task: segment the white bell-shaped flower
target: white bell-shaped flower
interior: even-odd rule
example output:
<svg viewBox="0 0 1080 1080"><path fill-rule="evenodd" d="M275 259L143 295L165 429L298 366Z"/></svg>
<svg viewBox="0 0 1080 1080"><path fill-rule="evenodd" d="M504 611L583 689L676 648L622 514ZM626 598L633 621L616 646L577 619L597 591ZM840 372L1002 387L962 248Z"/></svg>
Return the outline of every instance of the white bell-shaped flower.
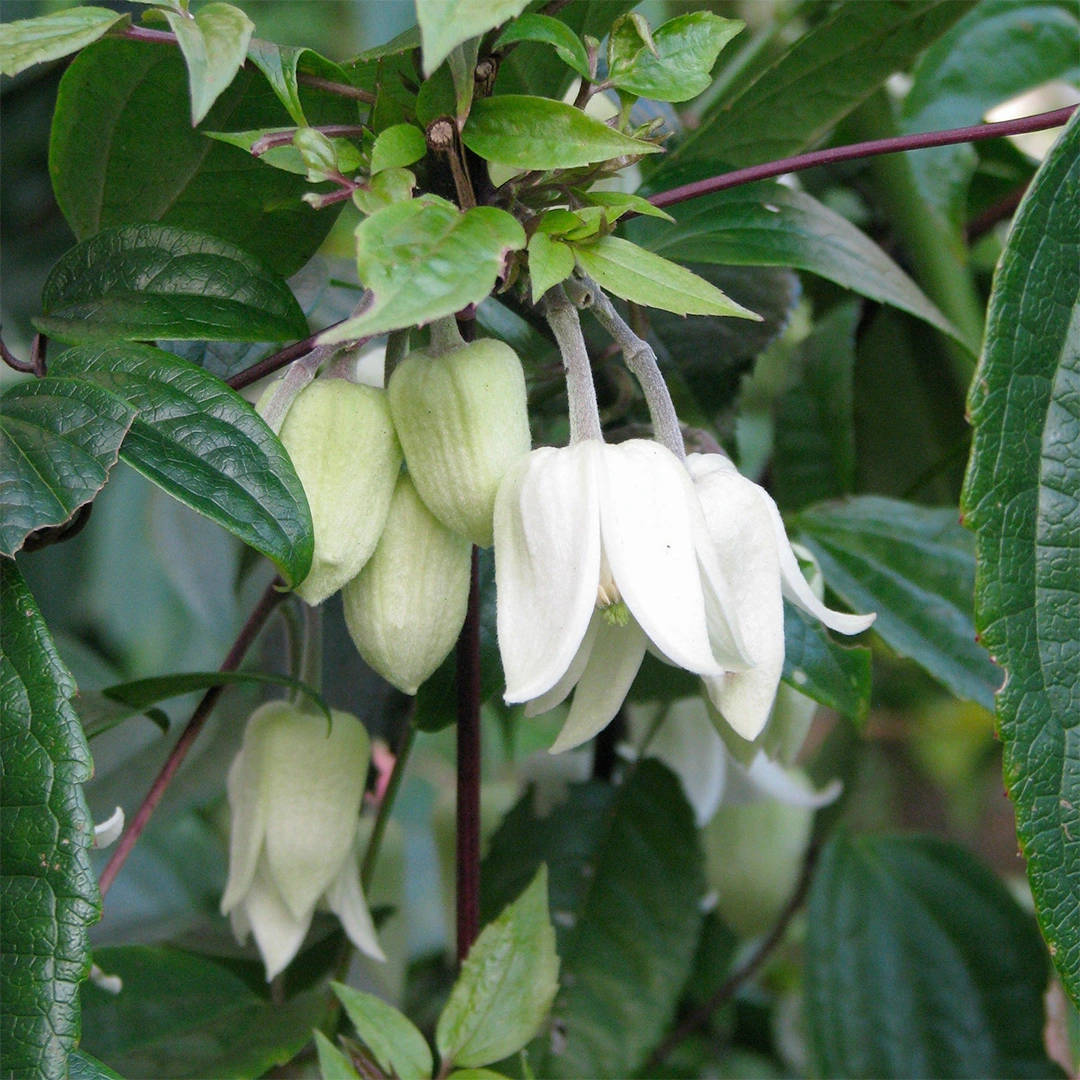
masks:
<svg viewBox="0 0 1080 1080"><path fill-rule="evenodd" d="M241 943L253 932L270 980L287 966L298 951L320 901L338 915L348 936L361 951L381 961L383 956L359 881L358 818L370 757L370 742L364 726L353 715L333 710L331 725L323 715L310 713L287 701L274 701L261 706L249 719L240 751L230 767L227 789L232 814L228 879L221 905Z"/></svg>

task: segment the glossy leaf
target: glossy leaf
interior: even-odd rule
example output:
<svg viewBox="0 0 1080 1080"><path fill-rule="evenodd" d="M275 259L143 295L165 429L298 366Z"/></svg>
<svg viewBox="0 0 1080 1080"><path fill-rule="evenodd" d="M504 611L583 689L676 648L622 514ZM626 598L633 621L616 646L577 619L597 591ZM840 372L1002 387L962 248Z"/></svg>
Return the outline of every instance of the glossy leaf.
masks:
<svg viewBox="0 0 1080 1080"><path fill-rule="evenodd" d="M565 280L572 274L576 264L573 249L566 244L552 239L545 233L537 231L531 238L528 245L529 258L528 263L532 297L534 304L538 302L547 290Z"/></svg>
<svg viewBox="0 0 1080 1080"><path fill-rule="evenodd" d="M1076 453L1080 431L1080 268L1075 257L1080 217L1080 121L1075 114L1020 206L991 293L985 348L968 403L975 436L963 497L965 521L975 531L978 572L975 603L976 623L987 648L1007 674L996 703L999 729L1004 745L1004 777L1016 807L1020 847L1026 857L1038 918L1063 981L1074 1002L1080 1001L1080 873L1073 840L1080 832L1075 760L1080 688L1076 674L1080 636L1080 464Z"/></svg>
<svg viewBox="0 0 1080 1080"><path fill-rule="evenodd" d="M0 74L13 76L34 65L58 59L82 49L102 36L116 23L125 17L122 13L99 7L84 6L54 12L36 18L0 23Z"/></svg>
<svg viewBox="0 0 1080 1080"><path fill-rule="evenodd" d="M973 540L959 523L955 508L929 509L877 496L864 496L841 503L820 504L805 511L796 519L801 539L819 560L828 587L838 594L854 611L878 613L873 629L899 654L909 656L958 696L991 708L1001 678L985 649L976 642L973 614L975 567Z"/></svg>
<svg viewBox="0 0 1080 1080"><path fill-rule="evenodd" d="M323 342L343 341L429 322L454 313L485 298L494 287L507 253L525 247L524 230L511 214L493 207L480 207L462 213L450 203L436 196L425 196L379 210L360 224L356 231L358 269L361 281L373 294L372 304L361 314L320 337Z"/></svg>
<svg viewBox="0 0 1080 1080"><path fill-rule="evenodd" d="M422 43L424 75L428 77L437 69L455 47L470 39L481 35L520 14L528 4L528 0L416 0L416 9Z"/></svg>
<svg viewBox="0 0 1080 1080"><path fill-rule="evenodd" d="M542 864L527 889L491 923L485 927L471 948L436 1027L436 1043L443 1060L469 1069L484 1066L517 1053L531 1040L546 1017L558 989L559 960L555 948L555 934L548 912L548 868Z"/></svg>
<svg viewBox="0 0 1080 1080"><path fill-rule="evenodd" d="M80 1050L76 1050L68 1058L69 1080L124 1080L118 1073L91 1056Z"/></svg>
<svg viewBox="0 0 1080 1080"><path fill-rule="evenodd" d="M410 124L400 124L384 129L376 138L371 154L370 171L372 175L389 168L402 168L413 164L425 156L427 149L425 138L420 129Z"/></svg>
<svg viewBox="0 0 1080 1080"><path fill-rule="evenodd" d="M482 868L481 898L484 912L490 913L523 888L542 861L549 867L551 907L561 961L560 990L551 1014L561 1033L554 1048L546 1034L534 1043L529 1055L539 1075L574 1077L625 1077L635 1074L666 1031L693 961L701 919L699 903L704 891L703 858L690 808L677 778L655 759L647 759L620 788L596 781L571 786L568 799L545 817L534 816L530 794L511 811L494 837Z"/></svg>
<svg viewBox="0 0 1080 1080"><path fill-rule="evenodd" d="M110 226L156 222L220 237L254 255L284 277L295 273L314 253L334 222L334 211L315 212L300 198L310 188L305 179L265 165L236 147L208 142L204 134L191 128L186 67L178 50L151 43L106 38L83 51L71 64L60 83L48 158L56 199L76 237L83 240ZM286 126L291 119L263 75L243 68L206 116L205 127L218 131L245 131ZM356 124L356 105L343 97L301 89L310 124Z"/></svg>
<svg viewBox="0 0 1080 1080"><path fill-rule="evenodd" d="M587 53L580 37L563 22L553 17L540 14L528 13L519 17L504 30L495 45L496 51L507 45L527 41L546 43L553 46L559 58L583 78L590 78L589 65Z"/></svg>
<svg viewBox="0 0 1080 1080"><path fill-rule="evenodd" d="M578 265L606 291L628 301L680 314L739 316L756 320L760 318L726 296L714 285L683 267L619 237L607 236L594 242L575 245L574 249Z"/></svg>
<svg viewBox="0 0 1080 1080"><path fill-rule="evenodd" d="M216 100L232 81L244 61L254 25L244 12L230 4L215 2L200 7L194 15L165 11L165 17L175 35L189 71L191 106L191 121L193 128L203 120Z"/></svg>
<svg viewBox="0 0 1080 1080"><path fill-rule="evenodd" d="M78 984L89 972L88 927L100 917L100 898L89 860L94 827L80 786L90 778L94 766L71 701L76 684L59 657L34 598L14 562L5 558L0 565L0 757L4 780L0 800L0 840L4 849L0 882L0 1027L4 1048L4 1074L62 1080L68 1076L67 1058L79 1039L80 1026Z"/></svg>
<svg viewBox="0 0 1080 1080"><path fill-rule="evenodd" d="M1043 1007L1048 965L1033 922L991 872L960 846L929 837L868 836L852 839L842 832L828 844L821 857L809 898L805 1003L813 1074L825 1077L1036 1077L1054 1075L1042 1045Z"/></svg>
<svg viewBox="0 0 1080 1080"><path fill-rule="evenodd" d="M731 265L781 266L810 271L869 298L897 307L958 339L958 333L904 271L860 230L806 193L772 182L730 189L669 208L677 223L674 227L639 218L628 225L627 236L647 248L681 262L704 262Z"/></svg>
<svg viewBox="0 0 1080 1080"><path fill-rule="evenodd" d="M608 219L613 220L625 213L631 212L672 222L676 220L666 211L655 206L642 196L618 191L592 190L580 193L582 198L590 205L605 207L615 211Z"/></svg>
<svg viewBox="0 0 1080 1080"><path fill-rule="evenodd" d="M280 1006L255 993L245 981L220 964L196 954L165 947L125 946L95 950L95 961L106 974L118 976L124 986L114 995L88 982L82 992L84 1019L83 1048L126 1077L153 1077L157 1080L195 1076L226 1078L259 1076L294 1057L311 1038L311 1029L322 1021L326 1010L325 996L317 990L302 992Z"/></svg>
<svg viewBox="0 0 1080 1080"><path fill-rule="evenodd" d="M677 102L686 101L700 94L710 86L712 69L722 48L744 28L742 20L722 18L707 11L695 11L670 19L651 33L655 52L644 43L632 56L622 56L609 70L607 81L623 92L662 101Z"/></svg>
<svg viewBox="0 0 1080 1080"><path fill-rule="evenodd" d="M88 381L52 377L18 384L4 391L0 404L0 552L10 557L20 550L28 535L37 529L63 525L104 486L136 413L128 403Z"/></svg>
<svg viewBox="0 0 1080 1080"><path fill-rule="evenodd" d="M46 279L41 301L45 315L34 322L48 337L70 343L104 340L199 340L276 341L308 336L307 319L286 283L254 257L222 239L165 226L147 224L106 230L70 249Z"/></svg>
<svg viewBox="0 0 1080 1080"><path fill-rule="evenodd" d="M310 566L313 547L311 519L303 489L283 446L250 405L221 381L195 365L164 352L141 345L125 344L108 346L83 346L66 352L50 365L53 373L92 380L139 410L121 450L121 457L171 495L212 520L272 560L290 584L304 579Z"/></svg>
<svg viewBox="0 0 1080 1080"><path fill-rule="evenodd" d="M621 157L637 157L660 152L660 146L629 137L570 105L548 99L521 95L503 95L476 100L461 134L464 145L484 159L522 170L544 170L577 167Z"/></svg>
<svg viewBox="0 0 1080 1080"><path fill-rule="evenodd" d="M393 1006L374 995L334 982L332 987L362 1041L368 1047L383 1070L403 1080L429 1080L432 1074L433 1062L431 1050L425 1038L410 1020Z"/></svg>
<svg viewBox="0 0 1080 1080"><path fill-rule="evenodd" d="M347 84L351 81L343 68L308 48L283 46L267 41L253 38L248 43L247 56L264 75L296 125L308 126L300 93L298 74L302 65L306 73Z"/></svg>

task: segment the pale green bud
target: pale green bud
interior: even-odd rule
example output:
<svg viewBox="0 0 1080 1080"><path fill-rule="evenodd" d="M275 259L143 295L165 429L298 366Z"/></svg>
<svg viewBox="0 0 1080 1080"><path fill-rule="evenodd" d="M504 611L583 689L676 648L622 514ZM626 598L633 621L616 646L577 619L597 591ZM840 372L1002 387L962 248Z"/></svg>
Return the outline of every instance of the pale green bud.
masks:
<svg viewBox="0 0 1080 1080"><path fill-rule="evenodd" d="M295 590L308 604L319 604L356 576L369 559L384 528L402 459L384 391L338 379L318 379L300 393L290 408L281 427L281 440L290 454L310 505L314 529L314 555L310 573Z"/></svg>
<svg viewBox="0 0 1080 1080"><path fill-rule="evenodd" d="M448 350L436 356L425 350L408 355L394 371L388 389L391 410L412 479L426 505L444 525L482 547L490 546L493 540L493 511L499 484L509 467L531 449L524 376L517 354L501 340L485 339Z"/></svg>
<svg viewBox="0 0 1080 1080"><path fill-rule="evenodd" d="M408 694L415 694L421 684L438 668L456 642L466 615L471 575L471 552L468 540L444 527L423 503L407 474L397 481L385 528L371 559L355 579L342 589L346 622L355 645L366 662L392 684Z"/></svg>

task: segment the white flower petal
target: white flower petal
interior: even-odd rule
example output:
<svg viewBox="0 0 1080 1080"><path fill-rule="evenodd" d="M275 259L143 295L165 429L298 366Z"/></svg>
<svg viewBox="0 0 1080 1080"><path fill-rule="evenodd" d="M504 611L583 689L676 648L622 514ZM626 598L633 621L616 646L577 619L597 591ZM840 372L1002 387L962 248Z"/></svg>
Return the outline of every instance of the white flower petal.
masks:
<svg viewBox="0 0 1080 1080"><path fill-rule="evenodd" d="M360 951L378 961L385 962L386 957L379 943L375 927L361 886L359 870L360 862L360 853L355 843L353 850L326 891L325 898L328 906L339 918L348 937Z"/></svg>
<svg viewBox="0 0 1080 1080"><path fill-rule="evenodd" d="M243 902L246 920L253 933L266 967L266 976L268 983L289 964L299 950L311 922L315 904L298 918L287 906L276 887L264 856L259 860L251 886Z"/></svg>
<svg viewBox="0 0 1080 1080"><path fill-rule="evenodd" d="M588 664L578 683L568 718L550 750L553 755L571 749L591 738L611 721L620 708L639 669L645 652L646 638L642 628L630 617L624 626L613 625L602 619Z"/></svg>
<svg viewBox="0 0 1080 1080"><path fill-rule="evenodd" d="M274 713L264 707L253 715L245 730L241 749L232 762L227 775L227 791L231 815L228 881L221 902L221 914L231 914L250 889L265 835L266 809L261 787L261 771L259 764L264 739Z"/></svg>
<svg viewBox="0 0 1080 1080"><path fill-rule="evenodd" d="M759 752L750 765L745 767L732 760L728 788L724 797L724 805L740 805L770 798L792 806L816 809L832 803L842 791L842 782L836 778L819 791L814 791L804 773L796 769L789 770L770 760L763 752Z"/></svg>
<svg viewBox="0 0 1080 1080"><path fill-rule="evenodd" d="M118 805L111 816L103 822L94 826L93 848L98 849L106 848L116 841L123 831L125 823L125 816L122 808Z"/></svg>
<svg viewBox="0 0 1080 1080"><path fill-rule="evenodd" d="M554 708L563 702L577 684L589 661L602 615L600 611L594 611L584 638L573 660L560 680L546 693L526 703L525 716L529 718L540 715Z"/></svg>
<svg viewBox="0 0 1080 1080"><path fill-rule="evenodd" d="M539 448L512 467L502 482L496 502L494 522L496 565L498 639L507 684L505 698L508 703L527 701L545 694L560 680L572 662L586 633L595 605L600 571L599 504L595 458L602 444L588 441L563 449Z"/></svg>
<svg viewBox="0 0 1080 1080"><path fill-rule="evenodd" d="M672 704L645 750L645 755L657 758L670 767L679 777L688 801L693 809L698 827L704 826L714 815L721 802L726 776L726 754L723 743L712 724L704 701L699 697L677 700Z"/></svg>
<svg viewBox="0 0 1080 1080"><path fill-rule="evenodd" d="M644 440L632 440L622 444L603 447L600 493L600 518L603 546L616 585L629 610L655 645L680 666L700 675L718 675L723 669L715 659L709 639L699 565L694 543L691 514L695 499L692 483L681 462L660 444Z"/></svg>

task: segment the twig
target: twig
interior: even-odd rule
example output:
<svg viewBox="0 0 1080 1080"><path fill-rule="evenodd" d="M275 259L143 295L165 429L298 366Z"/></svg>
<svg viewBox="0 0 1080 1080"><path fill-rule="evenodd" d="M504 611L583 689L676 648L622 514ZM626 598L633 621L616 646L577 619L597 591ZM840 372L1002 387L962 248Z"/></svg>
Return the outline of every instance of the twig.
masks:
<svg viewBox="0 0 1080 1080"><path fill-rule="evenodd" d="M30 362L35 375L40 378L46 376L46 357L48 338L41 333L37 333L32 341L31 347Z"/></svg>
<svg viewBox="0 0 1080 1080"><path fill-rule="evenodd" d="M0 356L5 363L14 370L24 374L37 374L33 363L20 360L13 355L0 337Z"/></svg>
<svg viewBox="0 0 1080 1080"><path fill-rule="evenodd" d="M416 735L414 720L416 708L416 698L412 697L396 751L395 760L387 786L377 810L376 819L365 852L361 868L361 888L370 901L369 892L388 821L397 796Z"/></svg>
<svg viewBox="0 0 1080 1080"><path fill-rule="evenodd" d="M253 156L258 157L274 148L293 144L295 132L300 129L292 128L284 131L268 133L252 143L250 151ZM361 137L366 130L362 125L323 125L312 128L328 137Z"/></svg>
<svg viewBox="0 0 1080 1080"><path fill-rule="evenodd" d="M308 74L298 73L297 80L299 84L370 104L374 104L376 100L376 95L366 90L347 84L337 82Z"/></svg>
<svg viewBox="0 0 1080 1080"><path fill-rule="evenodd" d="M99 890L103 898L106 894L147 824L188 752L203 728L225 687L221 685L207 689L182 734L173 748L131 823L119 841L99 880ZM275 576L238 634L219 670L225 673L236 670L272 612L287 596L280 578Z"/></svg>
<svg viewBox="0 0 1080 1080"><path fill-rule="evenodd" d="M563 357L568 396L571 444L587 439L602 439L595 389L591 368L576 309L560 284L546 291L542 303L543 311Z"/></svg>
<svg viewBox="0 0 1080 1080"><path fill-rule="evenodd" d="M906 135L830 148L733 171L661 192L648 198L655 207L663 208L711 193L793 172L860 158L1007 136L1048 129L1065 124L1077 107L1071 106L1019 119L920 134Z"/></svg>
<svg viewBox="0 0 1080 1080"><path fill-rule="evenodd" d="M968 244L973 243L999 223L1012 215L1019 205L1028 188L1028 182L1020 185L998 202L978 214L967 223L965 231Z"/></svg>

